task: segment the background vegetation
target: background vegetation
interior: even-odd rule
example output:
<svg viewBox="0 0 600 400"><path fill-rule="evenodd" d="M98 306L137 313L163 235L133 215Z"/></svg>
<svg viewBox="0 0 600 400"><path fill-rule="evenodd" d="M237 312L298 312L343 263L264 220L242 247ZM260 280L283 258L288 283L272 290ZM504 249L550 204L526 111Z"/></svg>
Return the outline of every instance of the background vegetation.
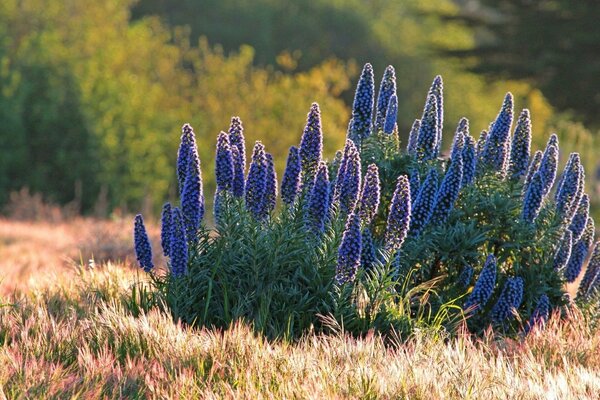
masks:
<svg viewBox="0 0 600 400"><path fill-rule="evenodd" d="M82 0L5 0L0 7L0 205L7 201L10 192L25 187L58 204L70 203L80 211L105 215L115 209L157 211L163 201L175 195L175 176L171 173L181 125L190 121L201 141L200 155L205 165L212 165L215 134L227 127L232 114L242 117L249 143L260 137L279 161L303 127L306 110L312 101L318 101L323 111L327 156L341 146L347 125L352 94L350 82L356 80L359 65L371 61L379 77L388 63L397 67L400 135L405 137L424 104L423 96L434 75L443 73L448 103L446 125L451 130L461 116L469 117L472 132L487 128L506 89L514 92L518 106L532 109L535 144L540 147L552 128L559 132L563 154L576 149L582 152L590 182L596 178L594 152L598 150L594 102L598 99L595 71L598 37L592 23L582 36L568 34L577 24L568 22L598 14L596 2L584 2L567 9L564 1L545 1L538 7L518 1L488 2L437 0L392 2L388 1L336 0L179 1L176 5L161 1ZM208 191L214 186L211 168L203 168ZM549 23L530 24L530 18L540 15ZM498 55L487 57L490 42Z"/></svg>

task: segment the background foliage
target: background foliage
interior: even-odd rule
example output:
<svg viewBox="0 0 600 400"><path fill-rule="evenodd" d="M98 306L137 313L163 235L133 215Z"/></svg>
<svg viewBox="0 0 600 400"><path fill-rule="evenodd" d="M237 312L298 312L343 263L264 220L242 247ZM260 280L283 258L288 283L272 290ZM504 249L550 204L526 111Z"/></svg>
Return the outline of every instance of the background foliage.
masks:
<svg viewBox="0 0 600 400"><path fill-rule="evenodd" d="M261 136L270 152L282 156L302 128L307 107L318 100L324 115L326 156L339 148L345 132L353 92L348 81L357 77L356 65L371 61L379 77L388 63L397 66L400 136L405 138L415 117L420 115L424 93L434 75L443 72L449 107L447 108L446 129L452 129L460 117L468 116L473 133L486 128L495 115L495 106L506 90L512 90L519 105L531 109L534 118L534 142L540 147L551 128L556 127L568 152L573 147L590 155L582 155L588 171L594 171L596 161L591 157L597 146L594 133L573 122L562 111L573 109L575 117L594 122L580 105L563 103L570 98L586 98L591 106L596 86L592 78L568 66L557 71L572 71L572 75L556 75L561 94L544 84L545 72L535 70L528 75L506 73L492 75L476 67L475 54L489 36L479 25L465 23L465 14L482 20L488 15L478 10L474 15L466 3L449 0L405 1L334 0L183 1L174 4L155 0L8 0L0 4L0 205L8 199L10 192L26 186L58 204L73 202L81 211L103 214L117 208L156 211L165 198L174 198L176 177L170 172L180 132L175 127L191 122L204 145L200 150L202 160L212 165L214 139L234 114L242 118L250 142ZM497 31L496 36L524 44L501 48L533 68L536 55L553 49L550 40L536 41L535 52L524 45L534 43L518 39L530 31L512 37ZM540 30L538 36L549 30L550 24L525 24L534 7L524 9L507 8L503 1L499 11L510 24L497 24L488 29L508 29L513 26ZM572 19L586 13L592 16L597 6L589 1L572 11ZM571 52L570 64L591 67L572 54L581 54L593 61L595 52ZM205 183L210 190L214 186L211 168L204 168ZM543 16L564 15L564 6ZM580 35L570 40L583 46ZM466 56L447 58L447 53ZM586 38L593 42L593 31Z"/></svg>

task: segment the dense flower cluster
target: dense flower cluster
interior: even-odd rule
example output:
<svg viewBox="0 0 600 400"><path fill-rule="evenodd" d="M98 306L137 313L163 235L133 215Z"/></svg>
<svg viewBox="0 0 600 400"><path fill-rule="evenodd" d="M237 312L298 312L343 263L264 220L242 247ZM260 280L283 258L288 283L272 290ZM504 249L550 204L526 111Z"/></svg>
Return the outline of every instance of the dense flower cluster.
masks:
<svg viewBox="0 0 600 400"><path fill-rule="evenodd" d="M301 168L298 148L294 146L291 146L288 154L286 166L283 177L281 188L281 195L283 203L289 206L293 204L298 194L300 186L300 178Z"/></svg>
<svg viewBox="0 0 600 400"><path fill-rule="evenodd" d="M476 161L475 142L472 136L466 134L464 141L464 146L462 151L463 171L463 176L461 184L461 188L472 183L475 177L476 171Z"/></svg>
<svg viewBox="0 0 600 400"><path fill-rule="evenodd" d="M187 173L184 181L183 190L181 194L181 210L183 214L187 238L191 242L195 242L197 238L197 233L204 215L205 210L202 179L199 156L193 132L191 129L188 138L190 144L187 150L188 154L187 159L188 164Z"/></svg>
<svg viewBox="0 0 600 400"><path fill-rule="evenodd" d="M232 187L234 172L234 167L232 154L228 134L224 132L220 132L217 138L215 165L215 176L217 187L217 191L229 191Z"/></svg>
<svg viewBox="0 0 600 400"><path fill-rule="evenodd" d="M270 153L265 153L266 161L266 173L265 192L263 200L263 208L261 216L263 218L265 218L275 209L277 196L277 175L275 170L273 158Z"/></svg>
<svg viewBox="0 0 600 400"><path fill-rule="evenodd" d="M420 129L421 129L421 121L420 119L416 119L413 123L410 131L406 149L407 153L412 155L416 155L417 151L417 141Z"/></svg>
<svg viewBox="0 0 600 400"><path fill-rule="evenodd" d="M436 169L432 167L419 190L412 207L411 224L411 234L418 235L427 224L432 215L436 194L438 190L438 174Z"/></svg>
<svg viewBox="0 0 600 400"><path fill-rule="evenodd" d="M415 146L415 154L420 161L427 161L437 157L438 126L439 122L438 118L437 101L435 96L430 95L427 100L420 123Z"/></svg>
<svg viewBox="0 0 600 400"><path fill-rule="evenodd" d="M589 249L593 241L594 224L592 219L588 218L585 231L580 240L573 244L571 255L567 264L564 270L564 276L567 282L571 283L575 281L581 272L584 262L588 254Z"/></svg>
<svg viewBox="0 0 600 400"><path fill-rule="evenodd" d="M163 251L163 255L167 257L170 255L170 235L172 228L172 209L171 204L168 202L163 205L161 216L161 246Z"/></svg>
<svg viewBox="0 0 600 400"><path fill-rule="evenodd" d="M527 189L524 199L521 217L524 221L531 223L536 219L541 208L544 195L544 181L542 177L541 171L537 171L534 175Z"/></svg>
<svg viewBox="0 0 600 400"><path fill-rule="evenodd" d="M338 175L338 182L341 178L340 196L339 198L341 211L345 214L352 213L359 199L361 180L361 160L358 150L351 143L347 159L342 162L345 167L342 175Z"/></svg>
<svg viewBox="0 0 600 400"><path fill-rule="evenodd" d="M566 230L563 237L558 246L558 248L554 257L553 265L554 269L558 271L562 271L566 266L571 256L573 243L573 238L571 230Z"/></svg>
<svg viewBox="0 0 600 400"><path fill-rule="evenodd" d="M330 189L327 165L323 162L320 163L316 179L311 191L306 212L306 224L308 229L317 237L323 232L327 215L329 211L330 199Z"/></svg>
<svg viewBox="0 0 600 400"><path fill-rule="evenodd" d="M450 156L450 161L458 157L462 157L462 151L464 147L465 137L463 131L465 128L463 121L468 121L464 118L460 121L463 125L462 127L459 123L459 126L455 134L454 139L452 145ZM468 132L468 124L466 128Z"/></svg>
<svg viewBox="0 0 600 400"><path fill-rule="evenodd" d="M558 147L551 138L544 152L538 171L541 176L543 184L543 188L542 192L544 197L548 194L554 183L556 176L558 164L558 157L559 151Z"/></svg>
<svg viewBox="0 0 600 400"><path fill-rule="evenodd" d="M509 176L517 179L525 175L527 171L529 161L531 142L531 133L532 129L531 124L530 113L528 109L523 109L518 119L512 140L510 155L510 161L508 173Z"/></svg>
<svg viewBox="0 0 600 400"><path fill-rule="evenodd" d="M514 314L521 304L523 296L523 290L524 282L521 277L509 277L505 284L498 300L491 311L492 319L497 323L503 322Z"/></svg>
<svg viewBox="0 0 600 400"><path fill-rule="evenodd" d="M377 215L380 199L380 187L379 172L377 166L374 164L370 164L367 169L366 173L364 177L364 182L360 198L359 209L359 214L363 225L369 225L373 219Z"/></svg>
<svg viewBox="0 0 600 400"><path fill-rule="evenodd" d="M242 122L240 118L236 116L231 118L230 126L228 131L230 143L231 146L237 148L240 155L241 165L243 174L245 172L246 158L245 141L245 137L243 131L243 127Z"/></svg>
<svg viewBox="0 0 600 400"><path fill-rule="evenodd" d="M179 208L175 207L172 211L172 228L170 238L170 249L171 271L174 277L178 277L183 275L187 272L188 256L188 243L186 239L186 235L184 221L184 216Z"/></svg>
<svg viewBox="0 0 600 400"><path fill-rule="evenodd" d="M245 201L246 207L253 215L257 219L261 219L263 210L263 204L267 183L267 160L263 144L259 141L257 141L254 147L251 164L249 170L245 186L246 186Z"/></svg>
<svg viewBox="0 0 600 400"><path fill-rule="evenodd" d="M352 115L349 128L348 138L353 141L359 149L363 139L371 135L371 131L374 102L374 73L371 64L367 63L363 69L356 90L352 110Z"/></svg>
<svg viewBox="0 0 600 400"><path fill-rule="evenodd" d="M541 295L533 312L525 328L525 333L528 334L535 326L542 327L546 324L550 314L550 300L546 294Z"/></svg>
<svg viewBox="0 0 600 400"><path fill-rule="evenodd" d="M232 152L232 157L234 170L233 187L233 195L237 197L243 197L245 193L245 171L246 161L245 140L242 123L239 117L232 117L230 127L228 132L229 134L229 139Z"/></svg>
<svg viewBox="0 0 600 400"><path fill-rule="evenodd" d="M375 246L372 233L369 228L365 228L362 233L362 244L361 261L361 265L365 270L369 270L376 264L378 260Z"/></svg>
<svg viewBox="0 0 600 400"><path fill-rule="evenodd" d="M188 124L184 124L182 128L182 133L178 152L177 163L177 175L179 187L180 196L183 191L185 180L187 176L190 162L190 154L191 148L195 146L195 136L192 127Z"/></svg>
<svg viewBox="0 0 600 400"><path fill-rule="evenodd" d="M387 134L392 134L397 127L398 100L396 94L392 94L388 103L388 107L386 112L386 116L383 128L383 132Z"/></svg>
<svg viewBox="0 0 600 400"><path fill-rule="evenodd" d="M391 98L396 95L396 79L394 67L390 65L385 69L379 90L376 107L376 113L374 126L376 131L384 130L384 124L387 119L387 112ZM391 133L390 131L385 133Z"/></svg>
<svg viewBox="0 0 600 400"><path fill-rule="evenodd" d="M362 247L362 237L360 227L360 219L357 213L352 213L348 216L341 244L339 248L337 265L335 278L338 284L343 284L354 280L361 261Z"/></svg>
<svg viewBox="0 0 600 400"><path fill-rule="evenodd" d="M415 169L411 169L409 172L409 178L410 192L411 198L412 200L416 199L418 193L421 186L421 183L419 171Z"/></svg>
<svg viewBox="0 0 600 400"><path fill-rule="evenodd" d="M152 251L151 246L143 220L142 216L139 214L135 216L134 225L134 246L136 257L140 267L144 269L144 271L148 272L154 268L152 257Z"/></svg>
<svg viewBox="0 0 600 400"><path fill-rule="evenodd" d="M489 255L470 295L466 301L463 307L465 310L473 308L474 314L487 304L494 290L496 282L496 276L497 270L496 259L493 255Z"/></svg>
<svg viewBox="0 0 600 400"><path fill-rule="evenodd" d="M543 155L543 151L537 150L534 154L527 170L526 178L525 179L524 184L524 188L528 187L535 173L537 173L539 169Z"/></svg>
<svg viewBox="0 0 600 400"><path fill-rule="evenodd" d="M307 117L307 122L301 139L299 152L301 163L303 184L309 189L313 182L319 165L322 159L323 137L321 125L321 118L319 105L313 102Z"/></svg>
<svg viewBox="0 0 600 400"><path fill-rule="evenodd" d="M234 196L240 198L244 196L245 192L245 168L244 164L242 160L242 156L236 146L232 146L231 151L234 170L232 185L232 192Z"/></svg>
<svg viewBox="0 0 600 400"><path fill-rule="evenodd" d="M577 210L572 220L569 230L572 232L574 241L579 241L584 231L588 220L590 204L588 195L584 194L582 197Z"/></svg>
<svg viewBox="0 0 600 400"><path fill-rule="evenodd" d="M492 125L487 136L482 156L484 163L490 170L505 173L508 165L508 153L510 149L510 133L513 117L513 97L511 93L506 94L501 110Z"/></svg>
<svg viewBox="0 0 600 400"><path fill-rule="evenodd" d="M409 182L407 176L402 175L397 178L396 188L393 195L388 216L385 238L386 249L392 252L399 249L402 245L407 235L410 226L411 210L411 203Z"/></svg>
<svg viewBox="0 0 600 400"><path fill-rule="evenodd" d="M436 146L435 147L434 157L436 157L440 154L442 141L443 117L443 83L441 75L437 75L434 79L427 96L434 96L436 100L437 122Z"/></svg>
<svg viewBox="0 0 600 400"><path fill-rule="evenodd" d="M444 223L452 210L460 192L463 173L462 153L458 152L452 161L444 177L436 194L431 221L437 224Z"/></svg>
<svg viewBox="0 0 600 400"><path fill-rule="evenodd" d="M573 153L569 158L558 186L556 194L556 204L557 212L570 223L572 216L572 210L576 208L579 203L582 194L580 195L580 188L583 184L583 167L582 167L579 154Z"/></svg>

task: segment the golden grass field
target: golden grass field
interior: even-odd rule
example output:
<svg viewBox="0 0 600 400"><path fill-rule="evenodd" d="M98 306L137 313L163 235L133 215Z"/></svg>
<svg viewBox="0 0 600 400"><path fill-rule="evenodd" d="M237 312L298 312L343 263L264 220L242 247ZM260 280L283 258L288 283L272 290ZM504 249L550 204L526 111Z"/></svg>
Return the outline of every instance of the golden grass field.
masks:
<svg viewBox="0 0 600 400"><path fill-rule="evenodd" d="M545 331L536 331L524 340L496 340L492 333L484 340L475 340L466 335L453 339L420 331L406 343L386 342L375 333L359 340L343 334L328 337L308 336L298 343L271 342L254 334L246 325L236 325L226 331L192 330L173 322L169 316L156 309L140 315L129 306L133 284L145 278L127 263L133 259L130 247L131 228L128 221L104 222L79 219L55 224L0 220L0 399L95 398L189 399L193 398L376 399L600 399L600 332L589 327L584 316L575 311L568 320L551 319ZM88 260L93 254L96 261L92 268ZM155 229L152 235L158 249Z"/></svg>

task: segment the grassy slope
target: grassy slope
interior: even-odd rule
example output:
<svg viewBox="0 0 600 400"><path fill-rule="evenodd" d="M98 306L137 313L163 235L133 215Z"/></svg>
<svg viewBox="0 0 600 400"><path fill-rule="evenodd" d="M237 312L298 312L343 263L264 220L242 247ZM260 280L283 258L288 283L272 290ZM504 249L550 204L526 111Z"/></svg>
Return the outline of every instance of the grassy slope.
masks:
<svg viewBox="0 0 600 400"><path fill-rule="evenodd" d="M334 337L308 337L296 344L270 343L252 334L247 326L238 325L223 333L209 330L192 331L173 323L168 316L156 310L138 316L130 300L133 283L144 277L120 264L74 270L61 267L49 274L42 261L54 253L46 246L56 242L67 248L75 245L66 239L50 241L43 239L48 234L56 239L57 231L34 225L13 225L0 230L1 277L5 277L4 285L13 289L0 296L0 341L0 398L233 398L460 398L558 398L596 398L600 390L600 332L590 330L577 314L570 322L560 325L554 320L543 334L533 334L524 342L486 340L475 343L467 337L447 341L421 333L404 345L386 345L377 335L356 341L341 334ZM14 251L16 259L9 256L21 243L19 232L23 233L30 255L24 258L22 251ZM96 254L108 245L99 240L90 251ZM11 263L27 270L25 275L11 273ZM124 247L108 235L96 234L96 238L108 238L117 248ZM75 233L83 224L64 228ZM41 253L31 262L34 253ZM80 241L84 235L75 235ZM31 246L41 242L44 246Z"/></svg>
<svg viewBox="0 0 600 400"><path fill-rule="evenodd" d="M576 315L567 325L552 324L543 334L534 334L523 343L486 341L474 343L466 337L448 342L422 334L402 346L385 346L377 335L358 341L341 335L334 337L309 337L297 344L271 343L253 335L247 327L240 325L225 332L193 331L172 323L168 316L157 310L135 317L127 300L136 275L117 266L108 266L80 271L78 279L65 275L63 280L37 289L26 295L14 295L2 301L15 304L0 310L0 387L7 398L99 397L116 398L270 397L279 398L516 398L593 398L600 390L600 332L590 332Z"/></svg>

